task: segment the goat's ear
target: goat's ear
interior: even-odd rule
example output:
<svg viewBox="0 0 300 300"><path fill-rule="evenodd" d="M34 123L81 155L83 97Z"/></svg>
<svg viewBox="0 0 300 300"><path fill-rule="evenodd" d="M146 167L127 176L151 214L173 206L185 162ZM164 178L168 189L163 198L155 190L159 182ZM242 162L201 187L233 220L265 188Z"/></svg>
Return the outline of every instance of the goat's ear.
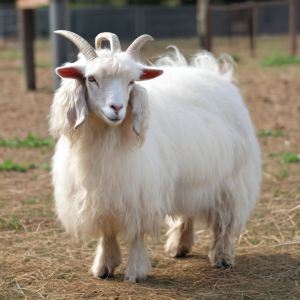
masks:
<svg viewBox="0 0 300 300"><path fill-rule="evenodd" d="M67 66L60 67L55 70L57 74L58 75L63 78L78 79L80 80L81 79L84 77L82 70L79 66L69 65L65 65Z"/></svg>
<svg viewBox="0 0 300 300"><path fill-rule="evenodd" d="M85 89L86 88L81 85L80 84L76 90L76 98L75 98L73 103L71 103L67 112L67 117L69 125L69 128L74 128L75 131L78 127L79 127L84 124L89 114L85 98Z"/></svg>
<svg viewBox="0 0 300 300"><path fill-rule="evenodd" d="M163 70L162 70L148 67L144 67L142 70L143 72L139 79L140 81L153 79L163 74Z"/></svg>
<svg viewBox="0 0 300 300"><path fill-rule="evenodd" d="M146 92L145 89L136 84L135 83L131 91L130 96L129 103L131 104L132 110L132 116L133 130L139 138L141 142L140 144L144 143L145 135L146 131L148 127L148 123L150 116L150 114L148 102L148 97Z"/></svg>

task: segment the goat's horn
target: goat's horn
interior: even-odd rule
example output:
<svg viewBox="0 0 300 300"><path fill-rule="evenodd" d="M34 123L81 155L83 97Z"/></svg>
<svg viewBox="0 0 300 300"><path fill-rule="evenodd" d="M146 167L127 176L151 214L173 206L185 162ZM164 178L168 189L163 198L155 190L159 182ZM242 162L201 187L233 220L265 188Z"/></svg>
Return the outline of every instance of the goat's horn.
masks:
<svg viewBox="0 0 300 300"><path fill-rule="evenodd" d="M129 47L126 52L127 53L133 57L136 61L138 59L139 53L140 50L143 45L147 40L154 41L153 37L149 35L145 34L143 35L142 35L135 40L134 41Z"/></svg>
<svg viewBox="0 0 300 300"><path fill-rule="evenodd" d="M121 52L121 48L119 39L118 38L115 34L107 32L103 32L103 33L98 34L96 38L95 39L95 46L97 50L103 49L101 47L101 42L104 40L108 40L110 43L111 51L113 54L117 52Z"/></svg>
<svg viewBox="0 0 300 300"><path fill-rule="evenodd" d="M84 39L78 35L72 32L64 30L57 30L59 31L54 31L54 32L63 36L67 38L73 42L78 48L80 50L87 60L88 61L90 61L98 57L98 56L94 48Z"/></svg>

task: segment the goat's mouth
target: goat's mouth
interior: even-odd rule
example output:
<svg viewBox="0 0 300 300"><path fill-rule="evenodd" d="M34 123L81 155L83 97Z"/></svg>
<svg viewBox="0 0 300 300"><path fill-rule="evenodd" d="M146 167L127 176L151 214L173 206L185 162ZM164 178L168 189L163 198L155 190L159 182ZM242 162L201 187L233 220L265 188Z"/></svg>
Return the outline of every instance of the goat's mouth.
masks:
<svg viewBox="0 0 300 300"><path fill-rule="evenodd" d="M114 124L112 125L117 125L122 122L123 118L121 118L118 116L117 115L115 119L113 119L109 117L102 111L102 113L104 117L105 120L109 123Z"/></svg>

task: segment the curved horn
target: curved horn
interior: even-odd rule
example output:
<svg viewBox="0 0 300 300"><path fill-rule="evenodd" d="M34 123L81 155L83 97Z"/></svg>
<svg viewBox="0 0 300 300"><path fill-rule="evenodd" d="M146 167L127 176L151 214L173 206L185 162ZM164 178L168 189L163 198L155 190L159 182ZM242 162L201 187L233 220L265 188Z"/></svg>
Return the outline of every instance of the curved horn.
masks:
<svg viewBox="0 0 300 300"><path fill-rule="evenodd" d="M90 61L98 57L98 56L94 48L84 39L78 35L72 32L64 30L60 30L56 31L53 31L57 34L59 34L67 38L73 42L78 48L80 50L87 60L88 61Z"/></svg>
<svg viewBox="0 0 300 300"><path fill-rule="evenodd" d="M121 48L119 39L118 39L117 35L108 32L104 32L97 35L97 36L95 39L95 46L97 50L103 49L101 47L101 43L103 40L107 40L110 42L111 50L112 53L121 52Z"/></svg>
<svg viewBox="0 0 300 300"><path fill-rule="evenodd" d="M145 34L143 35L142 35L135 40L134 41L129 47L126 52L127 53L133 57L136 61L138 59L139 53L140 50L143 45L147 40L154 41L153 37L149 35Z"/></svg>

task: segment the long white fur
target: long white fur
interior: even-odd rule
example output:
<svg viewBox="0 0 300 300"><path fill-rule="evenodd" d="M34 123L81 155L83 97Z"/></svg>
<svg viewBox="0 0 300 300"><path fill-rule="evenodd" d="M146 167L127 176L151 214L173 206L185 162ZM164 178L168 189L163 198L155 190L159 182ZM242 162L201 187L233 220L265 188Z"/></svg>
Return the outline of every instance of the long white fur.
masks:
<svg viewBox="0 0 300 300"><path fill-rule="evenodd" d="M141 136L137 137L129 126L131 132L127 137L124 122L115 127L109 126L91 113L83 125L74 131L66 116L67 111L75 100L78 81L64 78L61 88L56 92L50 117L50 132L58 139L52 163L53 184L55 193L56 213L66 230L75 237L99 239L106 235L111 236L124 235L131 244L131 252L125 278L133 282L144 279L150 271L151 266L142 242L144 235L158 236L161 222L167 215L177 218L197 220L215 233L215 246L212 250L211 258L214 265L221 265L223 252L229 251L229 264L233 262L234 253L229 236L238 236L254 208L260 187L261 177L261 158L259 146L248 111L244 104L238 88L231 83L234 79L231 64L218 61L210 53L197 53L189 65L176 48L174 53L159 59L155 65L164 70L164 74L156 79L135 83L138 94L134 100L140 102L139 115L143 120ZM168 243L175 257L174 248L182 237L179 230ZM103 274L106 267L95 261L93 275ZM97 257L105 256L100 244ZM121 264L122 256L117 248L117 258ZM85 59L81 57L79 64L86 64ZM194 242L190 235L189 249ZM97 54L105 56L104 49ZM114 265L110 260L107 269ZM193 227L188 234L193 235ZM110 248L106 245L106 252ZM124 63L124 58L119 64Z"/></svg>

